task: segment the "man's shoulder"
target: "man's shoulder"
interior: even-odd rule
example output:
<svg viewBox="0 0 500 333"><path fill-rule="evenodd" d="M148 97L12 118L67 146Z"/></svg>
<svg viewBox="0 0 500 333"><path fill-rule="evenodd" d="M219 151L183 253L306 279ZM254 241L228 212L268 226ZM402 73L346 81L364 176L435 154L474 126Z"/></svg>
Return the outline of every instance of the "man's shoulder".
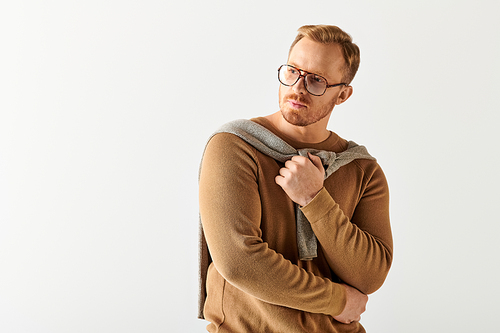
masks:
<svg viewBox="0 0 500 333"><path fill-rule="evenodd" d="M225 152L229 152L235 150L247 150L251 148L251 145L237 135L233 133L229 132L217 132L210 137L207 145L206 149L216 149Z"/></svg>
<svg viewBox="0 0 500 333"><path fill-rule="evenodd" d="M216 145L221 149L238 149L248 151L259 152L271 157L281 160L283 155L289 155L296 154L296 150L284 140L266 126L259 121L260 118L254 118L251 120L241 119L232 121L225 124L212 134L209 140L209 146Z"/></svg>

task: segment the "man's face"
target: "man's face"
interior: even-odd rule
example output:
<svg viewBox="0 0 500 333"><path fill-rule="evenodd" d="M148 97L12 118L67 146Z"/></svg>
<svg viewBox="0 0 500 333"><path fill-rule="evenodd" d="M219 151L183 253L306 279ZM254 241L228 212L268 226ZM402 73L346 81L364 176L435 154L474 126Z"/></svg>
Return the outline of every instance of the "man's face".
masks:
<svg viewBox="0 0 500 333"><path fill-rule="evenodd" d="M279 93L279 100L280 110L285 120L292 125L301 126L307 126L317 122L329 115L335 105L344 101L338 98L345 86L328 88L323 96L315 96L308 93L304 85L304 78L300 78L298 82L292 86L285 86L280 84ZM344 64L341 48L338 44L326 45L313 41L305 36L294 46L289 55L288 64L308 72L321 75L327 79L329 85L343 82L341 69Z"/></svg>

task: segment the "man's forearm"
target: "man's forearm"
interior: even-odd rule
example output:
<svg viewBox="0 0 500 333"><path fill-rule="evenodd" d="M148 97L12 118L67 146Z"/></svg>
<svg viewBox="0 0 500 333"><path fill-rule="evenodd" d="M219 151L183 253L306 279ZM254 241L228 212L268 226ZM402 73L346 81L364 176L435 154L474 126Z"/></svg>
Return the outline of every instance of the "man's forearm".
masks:
<svg viewBox="0 0 500 333"><path fill-rule="evenodd" d="M301 209L310 222L331 268L340 279L366 294L374 293L383 283L392 264L392 241L388 217L386 213L363 214L364 220L371 219L368 223L378 224L378 229L382 230L378 237L362 229L348 218L332 198L325 188L306 206Z"/></svg>

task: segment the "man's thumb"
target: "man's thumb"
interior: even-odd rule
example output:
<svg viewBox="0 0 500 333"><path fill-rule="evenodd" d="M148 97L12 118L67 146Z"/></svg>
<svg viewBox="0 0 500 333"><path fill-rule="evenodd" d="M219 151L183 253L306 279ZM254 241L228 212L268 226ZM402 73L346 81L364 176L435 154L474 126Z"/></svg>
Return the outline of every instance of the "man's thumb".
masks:
<svg viewBox="0 0 500 333"><path fill-rule="evenodd" d="M324 170L324 169L321 158L308 152L308 156L309 158L316 167L320 170Z"/></svg>

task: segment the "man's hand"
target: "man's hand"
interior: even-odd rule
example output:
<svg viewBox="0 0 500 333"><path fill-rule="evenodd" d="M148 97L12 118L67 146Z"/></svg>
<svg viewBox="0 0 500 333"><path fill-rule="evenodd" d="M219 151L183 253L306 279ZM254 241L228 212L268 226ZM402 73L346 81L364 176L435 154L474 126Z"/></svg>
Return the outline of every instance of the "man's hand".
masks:
<svg viewBox="0 0 500 333"><path fill-rule="evenodd" d="M347 285L342 284L346 289L346 303L345 307L343 311L340 315L334 317L334 319L342 323L347 324L354 322L360 321L361 315L366 309L366 304L368 300L368 296L362 293L356 289Z"/></svg>
<svg viewBox="0 0 500 333"><path fill-rule="evenodd" d="M301 156L295 156L290 160L286 161L284 167L280 169L279 174L276 176L275 181L279 186L281 186L290 199L302 206L307 205L318 193L323 187L325 171L320 158L312 154L308 153L309 158Z"/></svg>

